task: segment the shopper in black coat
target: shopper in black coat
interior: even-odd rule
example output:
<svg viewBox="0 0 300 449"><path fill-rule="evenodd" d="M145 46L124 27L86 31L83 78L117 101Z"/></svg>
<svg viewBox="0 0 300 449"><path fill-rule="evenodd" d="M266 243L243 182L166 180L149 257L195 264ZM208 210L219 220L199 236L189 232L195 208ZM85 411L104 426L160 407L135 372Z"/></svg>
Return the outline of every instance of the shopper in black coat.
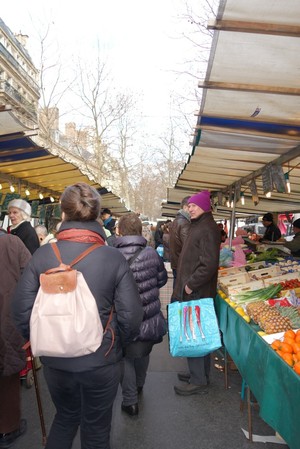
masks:
<svg viewBox="0 0 300 449"><path fill-rule="evenodd" d="M128 213L120 218L117 227L117 232L118 236L115 245L125 257L129 263L134 277L137 284L144 312L143 320L140 329L139 334L131 344L126 348L124 362L124 373L122 381L122 389L123 397L122 410L126 412L130 415L134 415L138 414L138 394L142 389L145 382L147 370L149 363L149 355L154 344L161 342L166 332L166 323L161 311L161 305L159 297L159 288L166 284L167 280L167 273L162 259L153 248L147 245L147 241L142 235L142 223L138 216L134 213Z"/></svg>
<svg viewBox="0 0 300 449"><path fill-rule="evenodd" d="M87 248L97 241L103 245L92 252L75 266L83 275L96 301L104 330L113 306L114 313L111 325L114 331L114 339L111 332L105 333L101 346L93 353L85 356L73 358L41 357L49 390L57 412L55 416L47 443L46 449L69 449L80 425L82 449L93 447L100 449L110 449L109 439L113 405L121 375L120 362L124 348L138 335L143 313L136 284L126 261L119 251L104 244L104 232L100 224L96 221L100 213L100 196L96 190L84 183L78 183L67 188L61 198L62 224L57 235L59 249L63 262L68 264ZM34 254L19 283L13 301L13 309L16 323L25 338L29 338L29 323L31 311L39 286L39 275L51 268L59 265L50 244L43 246Z"/></svg>
<svg viewBox="0 0 300 449"><path fill-rule="evenodd" d="M21 239L32 255L40 246L40 243L36 232L34 228L30 225L31 213L31 207L29 203L24 200L20 199L15 199L10 201L8 205L8 213L10 220L12 224L8 229L8 233L15 235Z"/></svg>

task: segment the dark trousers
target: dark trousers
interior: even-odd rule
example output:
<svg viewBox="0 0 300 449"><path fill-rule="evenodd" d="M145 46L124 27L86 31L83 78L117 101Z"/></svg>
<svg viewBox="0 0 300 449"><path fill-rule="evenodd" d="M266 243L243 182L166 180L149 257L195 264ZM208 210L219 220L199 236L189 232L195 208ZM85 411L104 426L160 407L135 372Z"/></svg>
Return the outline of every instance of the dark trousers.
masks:
<svg viewBox="0 0 300 449"><path fill-rule="evenodd" d="M19 372L10 376L0 376L0 433L9 433L19 428L20 422L21 413L20 406L20 381Z"/></svg>
<svg viewBox="0 0 300 449"><path fill-rule="evenodd" d="M211 354L209 354L203 357L201 357L187 358L188 365L191 377L190 378L190 383L196 385L206 385L209 378L211 362Z"/></svg>
<svg viewBox="0 0 300 449"><path fill-rule="evenodd" d="M51 397L56 409L56 414L47 440L46 449L70 449L71 446L80 425L81 449L110 449L110 435L113 403L117 393L118 385L120 381L120 363L104 366L92 371L74 373L58 370L44 366L44 374Z"/></svg>
<svg viewBox="0 0 300 449"><path fill-rule="evenodd" d="M123 404L126 406L135 404L138 402L138 398L137 387L143 387L145 383L150 357L149 355L143 357L132 359L125 357L123 360L123 370L121 382L123 398Z"/></svg>

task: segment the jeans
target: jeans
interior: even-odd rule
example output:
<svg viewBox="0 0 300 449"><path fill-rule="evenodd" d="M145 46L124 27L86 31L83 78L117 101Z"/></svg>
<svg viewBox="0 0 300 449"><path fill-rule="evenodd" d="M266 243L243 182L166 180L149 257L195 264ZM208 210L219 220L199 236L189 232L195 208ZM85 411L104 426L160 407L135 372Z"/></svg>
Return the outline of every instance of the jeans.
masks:
<svg viewBox="0 0 300 449"><path fill-rule="evenodd" d="M71 449L72 443L80 425L81 449L110 449L110 435L113 403L117 393L118 386L120 379L120 363L116 364L104 366L92 371L80 372L69 372L58 370L44 366L44 374L52 400L56 408L56 412L45 449Z"/></svg>

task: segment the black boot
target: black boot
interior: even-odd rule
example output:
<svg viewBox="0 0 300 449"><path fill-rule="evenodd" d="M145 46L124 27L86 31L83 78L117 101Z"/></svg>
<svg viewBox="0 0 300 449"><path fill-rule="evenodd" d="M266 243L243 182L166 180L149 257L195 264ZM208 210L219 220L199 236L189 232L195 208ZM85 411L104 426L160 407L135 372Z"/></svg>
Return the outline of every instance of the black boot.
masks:
<svg viewBox="0 0 300 449"><path fill-rule="evenodd" d="M122 411L123 411L129 415L132 416L138 415L139 410L138 407L138 403L130 405L127 406L122 403L121 407Z"/></svg>

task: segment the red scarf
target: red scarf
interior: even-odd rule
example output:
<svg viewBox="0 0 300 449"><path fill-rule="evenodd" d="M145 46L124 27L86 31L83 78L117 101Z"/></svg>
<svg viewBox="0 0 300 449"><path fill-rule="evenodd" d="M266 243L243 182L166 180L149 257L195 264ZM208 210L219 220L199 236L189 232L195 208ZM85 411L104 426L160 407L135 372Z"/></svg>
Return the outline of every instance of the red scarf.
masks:
<svg viewBox="0 0 300 449"><path fill-rule="evenodd" d="M84 229L69 229L67 230L63 230L59 232L56 236L57 240L67 240L76 242L91 243L99 243L103 245L105 244L104 240L100 235L95 232Z"/></svg>

